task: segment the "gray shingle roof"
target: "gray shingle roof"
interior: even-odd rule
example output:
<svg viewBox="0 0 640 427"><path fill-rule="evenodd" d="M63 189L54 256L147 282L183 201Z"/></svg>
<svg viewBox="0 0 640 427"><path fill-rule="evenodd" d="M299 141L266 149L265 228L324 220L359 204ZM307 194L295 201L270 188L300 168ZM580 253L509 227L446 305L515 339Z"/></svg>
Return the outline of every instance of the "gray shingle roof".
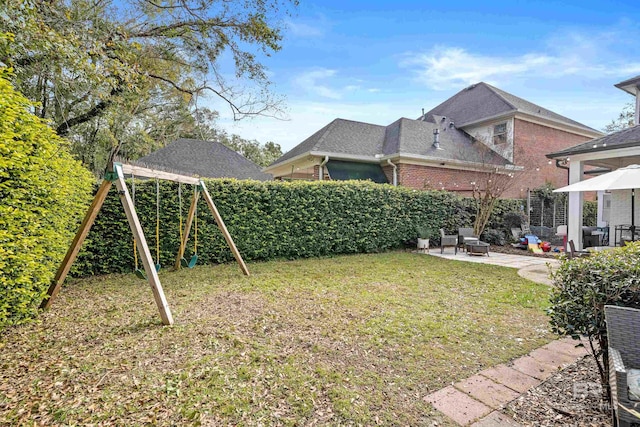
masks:
<svg viewBox="0 0 640 427"><path fill-rule="evenodd" d="M457 160L499 165L510 164L507 160L491 150L487 151L481 143L473 141L467 133L449 125L451 120L438 118L438 123L425 121L402 118L386 127L377 125L340 119L336 119L297 146L271 165L278 164L302 154L312 152L321 152L346 155L355 155L368 158L373 162L378 162L376 154L392 155L397 154L429 157L441 161ZM434 137L433 132L437 127L440 131L439 139L441 149L436 149L433 145Z"/></svg>
<svg viewBox="0 0 640 427"><path fill-rule="evenodd" d="M431 110L424 115L429 119L434 115L440 115L453 119L458 127L462 127L467 124L504 114L519 112L537 116L592 132L599 132L594 129L530 102L481 81L464 89Z"/></svg>
<svg viewBox="0 0 640 427"><path fill-rule="evenodd" d="M505 158L494 152L480 142L475 141L465 132L450 125L451 121L447 117L444 121L440 116L436 123L404 118L395 123L399 123L398 141L386 141L385 143L398 148L396 152L401 154L425 156L441 160L452 160L474 162L482 164L506 165L510 163ZM436 149L433 144L434 140L434 131L437 127L439 131L439 141L440 149Z"/></svg>
<svg viewBox="0 0 640 427"><path fill-rule="evenodd" d="M271 180L272 176L261 171L260 167L233 150L218 142L181 138L164 147L136 161L150 167L155 166L187 174L210 178L226 178L249 179L264 181Z"/></svg>
<svg viewBox="0 0 640 427"><path fill-rule="evenodd" d="M554 158L565 157L577 154L599 152L622 148L640 146L640 124L596 139L585 142L569 148L552 153L546 155L549 158Z"/></svg>
<svg viewBox="0 0 640 427"><path fill-rule="evenodd" d="M347 154L373 157L377 154L382 152L382 147L385 135L386 127L367 123L348 120L338 118L334 120L275 161L272 165L278 164L302 154L314 151Z"/></svg>

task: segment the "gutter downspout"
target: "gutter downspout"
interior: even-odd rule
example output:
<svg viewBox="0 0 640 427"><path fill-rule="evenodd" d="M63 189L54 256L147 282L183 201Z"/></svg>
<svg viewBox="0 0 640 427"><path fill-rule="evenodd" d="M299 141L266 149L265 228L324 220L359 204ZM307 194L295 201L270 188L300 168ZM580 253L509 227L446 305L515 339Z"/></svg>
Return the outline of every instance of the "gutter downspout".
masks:
<svg viewBox="0 0 640 427"><path fill-rule="evenodd" d="M393 167L393 186L397 186L397 165L393 164L390 159L387 159L387 164Z"/></svg>
<svg viewBox="0 0 640 427"><path fill-rule="evenodd" d="M570 183L569 176L569 167L560 164L561 161L559 159L555 159L555 164L557 168L559 168L567 170L567 185L571 184Z"/></svg>
<svg viewBox="0 0 640 427"><path fill-rule="evenodd" d="M322 181L324 180L324 167L329 160L329 156L327 154L324 159L319 166L319 180Z"/></svg>

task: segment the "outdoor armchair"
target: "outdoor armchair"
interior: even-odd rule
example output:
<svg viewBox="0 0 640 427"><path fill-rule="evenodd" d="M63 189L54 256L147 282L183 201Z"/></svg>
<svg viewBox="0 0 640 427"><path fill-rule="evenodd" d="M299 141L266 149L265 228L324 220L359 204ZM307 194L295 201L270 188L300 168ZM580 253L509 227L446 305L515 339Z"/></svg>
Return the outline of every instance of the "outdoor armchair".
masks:
<svg viewBox="0 0 640 427"><path fill-rule="evenodd" d="M454 235L446 235L444 229L440 229L441 243L441 253L443 253L446 246L453 246L454 248L454 253L457 254L457 252L458 236Z"/></svg>
<svg viewBox="0 0 640 427"><path fill-rule="evenodd" d="M628 387L628 374L630 369L640 369L640 329L640 310L631 308L606 305L605 310L605 317L607 326L609 363L609 382L612 399L612 415L617 421L617 426L628 426L632 423L640 423L640 400L631 400Z"/></svg>
<svg viewBox="0 0 640 427"><path fill-rule="evenodd" d="M459 228L458 235L458 246L465 248L466 243L477 242L479 241L479 237L473 233L473 228Z"/></svg>

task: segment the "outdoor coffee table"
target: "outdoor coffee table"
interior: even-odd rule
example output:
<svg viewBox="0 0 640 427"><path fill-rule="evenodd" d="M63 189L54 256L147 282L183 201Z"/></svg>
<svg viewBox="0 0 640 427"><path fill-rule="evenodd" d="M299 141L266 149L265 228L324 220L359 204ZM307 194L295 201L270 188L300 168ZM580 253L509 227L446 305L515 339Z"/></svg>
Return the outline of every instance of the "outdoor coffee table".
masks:
<svg viewBox="0 0 640 427"><path fill-rule="evenodd" d="M480 255L485 254L489 257L489 249L490 245L488 243L480 241L475 241L477 242L472 242L466 243L466 250L468 255Z"/></svg>

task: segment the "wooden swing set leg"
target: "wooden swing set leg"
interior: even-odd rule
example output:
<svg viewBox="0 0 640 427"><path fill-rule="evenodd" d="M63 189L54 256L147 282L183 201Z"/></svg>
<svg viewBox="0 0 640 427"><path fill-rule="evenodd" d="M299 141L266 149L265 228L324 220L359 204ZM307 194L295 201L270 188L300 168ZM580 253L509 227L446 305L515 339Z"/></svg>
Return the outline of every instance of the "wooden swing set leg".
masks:
<svg viewBox="0 0 640 427"><path fill-rule="evenodd" d="M115 182L119 192L120 198L137 245L149 284L152 290L156 304L160 313L163 325L173 325L173 320L172 315L166 299L148 246L132 200L121 171L118 171L118 176Z"/></svg>
<svg viewBox="0 0 640 427"><path fill-rule="evenodd" d="M225 225L223 220L218 211L214 203L209 194L205 184L201 180L200 185L205 199L215 219L216 223L218 227L222 233L234 256L241 269L246 276L251 275L245 263Z"/></svg>
<svg viewBox="0 0 640 427"><path fill-rule="evenodd" d="M192 199L187 218L185 224L183 236L183 240L181 242L174 266L174 270L179 270L181 267L181 260L184 256L184 254L188 240L191 228L195 215L197 204L200 194L201 193L196 191Z"/></svg>
<svg viewBox="0 0 640 427"><path fill-rule="evenodd" d="M41 309L49 309L59 292L60 288L64 281L81 247L93 224L97 215L104 203L112 184L110 180L104 180L94 198L75 236L73 241L66 254L66 255L57 271L53 281L48 290L47 295L40 305Z"/></svg>

